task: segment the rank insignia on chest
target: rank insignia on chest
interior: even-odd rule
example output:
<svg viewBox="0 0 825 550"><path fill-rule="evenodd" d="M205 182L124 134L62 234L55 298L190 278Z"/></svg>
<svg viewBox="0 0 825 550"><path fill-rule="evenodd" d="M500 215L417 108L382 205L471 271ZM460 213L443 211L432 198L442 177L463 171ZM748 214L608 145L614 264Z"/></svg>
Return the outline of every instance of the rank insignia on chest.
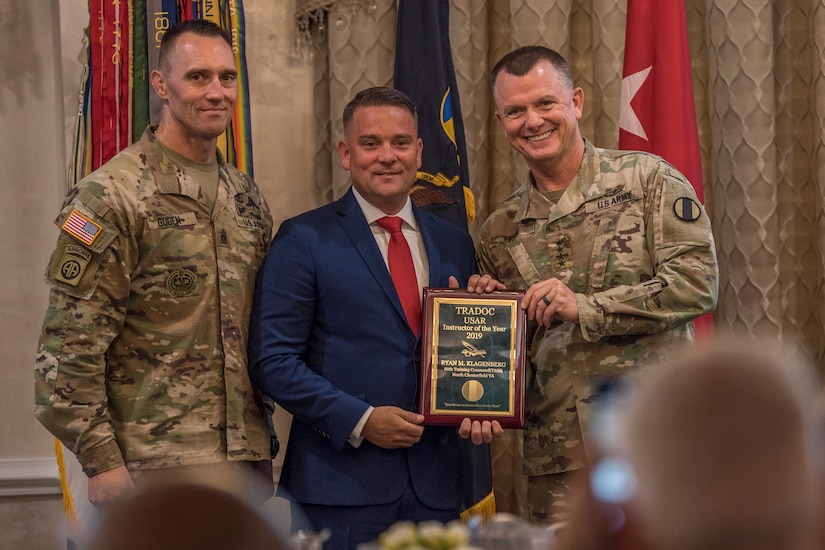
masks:
<svg viewBox="0 0 825 550"><path fill-rule="evenodd" d="M563 234L554 234L548 235L547 240L550 264L554 273L557 273L563 270L569 269L573 267L573 255L570 236L562 233Z"/></svg>

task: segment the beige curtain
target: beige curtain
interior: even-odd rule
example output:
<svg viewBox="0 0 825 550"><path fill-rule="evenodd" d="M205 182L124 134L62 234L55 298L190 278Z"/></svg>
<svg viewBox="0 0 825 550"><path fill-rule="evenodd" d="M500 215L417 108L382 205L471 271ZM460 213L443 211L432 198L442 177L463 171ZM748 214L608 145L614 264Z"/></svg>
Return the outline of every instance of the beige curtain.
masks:
<svg viewBox="0 0 825 550"><path fill-rule="evenodd" d="M719 306L714 316L718 330L739 332L802 350L825 374L825 0L686 0L698 125L704 165L705 201L713 222L721 273ZM478 217L471 231L525 178L525 167L510 148L494 119L488 77L491 65L513 47L536 43L556 49L569 59L576 81L586 93L582 131L598 146L615 147L618 141L618 115L627 0L451 0L450 34L464 120L472 188L476 196ZM396 0L297 0L297 19L315 64L316 185L326 199L338 198L347 188L347 177L338 164L334 146L341 134L341 112L345 103L361 88L372 85L392 85ZM519 475L519 438L514 436L493 448L498 509L523 515L524 478Z"/></svg>

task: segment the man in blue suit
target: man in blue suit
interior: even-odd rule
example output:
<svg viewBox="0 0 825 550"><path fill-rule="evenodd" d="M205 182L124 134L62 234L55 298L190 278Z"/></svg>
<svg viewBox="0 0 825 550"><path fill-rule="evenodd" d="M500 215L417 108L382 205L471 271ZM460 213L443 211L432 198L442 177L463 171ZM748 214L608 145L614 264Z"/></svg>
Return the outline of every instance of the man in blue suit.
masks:
<svg viewBox="0 0 825 550"><path fill-rule="evenodd" d="M497 280L477 276L473 242L467 232L412 205L408 195L421 163L422 142L418 137L416 107L405 94L388 88L370 88L359 93L344 110L344 138L337 147L342 164L350 172L352 186L342 199L282 223L259 275L250 333L250 376L255 384L294 416L278 492L292 501L293 515L305 516L316 530L327 529L332 533L325 549L354 549L359 543L371 540L396 521L457 520L462 504L460 445L463 437L484 445L502 429L497 423L464 421L460 428L423 426L424 417L417 413L419 327L409 322L388 269L389 234L377 221L388 215L402 218L402 232L410 248L418 284L418 302L422 286L447 287L466 281L468 290L480 293L504 288Z"/></svg>

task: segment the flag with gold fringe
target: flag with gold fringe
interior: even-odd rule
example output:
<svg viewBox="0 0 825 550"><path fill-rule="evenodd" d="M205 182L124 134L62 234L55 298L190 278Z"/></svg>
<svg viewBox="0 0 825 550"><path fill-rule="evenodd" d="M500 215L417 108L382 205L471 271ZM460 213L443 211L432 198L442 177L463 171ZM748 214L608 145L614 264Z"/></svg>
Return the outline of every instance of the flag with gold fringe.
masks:
<svg viewBox="0 0 825 550"><path fill-rule="evenodd" d="M411 193L411 198L415 204L465 229L475 216L473 195L470 189L463 124L449 38L449 0L399 0L397 26L394 77L394 87L407 94L416 105L418 113L419 134L424 144L421 167ZM488 445L473 445L470 440L462 440L461 446L464 499L463 522L474 516L489 518L495 513L495 499L492 484L492 472Z"/></svg>
<svg viewBox="0 0 825 550"><path fill-rule="evenodd" d="M111 159L120 150L139 140L147 125L157 124L160 112L160 100L151 88L149 75L157 66L160 41L167 29L180 20L209 19L228 31L232 40L232 48L238 70L238 98L229 128L219 139L219 146L227 161L251 176L253 172L248 77L245 49L245 20L242 0L89 0L88 54L80 89L72 156L68 171L68 183L70 187ZM87 479L71 451L55 439L55 452L63 495L64 508L68 522L70 545L82 538L83 527L90 522L95 512L86 495Z"/></svg>

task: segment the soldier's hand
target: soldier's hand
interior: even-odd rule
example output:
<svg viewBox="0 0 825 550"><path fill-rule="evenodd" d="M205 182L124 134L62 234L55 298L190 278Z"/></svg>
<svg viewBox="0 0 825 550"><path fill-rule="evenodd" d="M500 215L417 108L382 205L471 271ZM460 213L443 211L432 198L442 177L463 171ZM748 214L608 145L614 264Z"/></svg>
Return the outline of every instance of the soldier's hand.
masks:
<svg viewBox="0 0 825 550"><path fill-rule="evenodd" d="M473 292L477 294L487 293L495 291L502 291L506 289L505 285L488 275L473 274L470 277L467 284L467 288L468 292ZM451 277L451 283L454 277Z"/></svg>
<svg viewBox="0 0 825 550"><path fill-rule="evenodd" d="M107 470L89 478L88 483L88 498L91 503L96 506L102 506L122 498L134 489L134 484L130 474L125 466L120 466L113 469Z"/></svg>
<svg viewBox="0 0 825 550"><path fill-rule="evenodd" d="M491 421L487 420L481 421L464 418L459 427L459 434L462 438L466 439L470 438L474 444L489 443L493 440L494 436L505 433L498 420Z"/></svg>
<svg viewBox="0 0 825 550"><path fill-rule="evenodd" d="M374 407L362 430L362 436L369 441L377 446L388 449L409 447L418 442L423 434L424 428L422 424L425 416L392 406Z"/></svg>
<svg viewBox="0 0 825 550"><path fill-rule="evenodd" d="M522 302L522 308L527 309L528 320L534 320L541 326L549 326L554 318L559 320L579 324L579 316L575 293L567 287L564 283L557 279L552 278L532 285L526 292Z"/></svg>

